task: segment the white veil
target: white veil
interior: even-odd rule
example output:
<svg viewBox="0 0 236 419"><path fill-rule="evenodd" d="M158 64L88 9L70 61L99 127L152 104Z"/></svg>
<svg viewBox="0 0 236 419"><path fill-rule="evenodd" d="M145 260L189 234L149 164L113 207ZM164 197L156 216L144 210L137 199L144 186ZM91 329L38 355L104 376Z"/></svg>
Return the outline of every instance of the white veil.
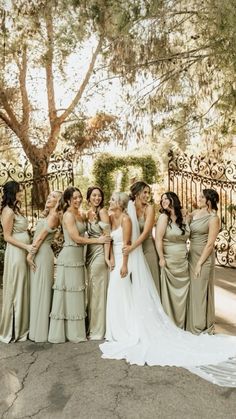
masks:
<svg viewBox="0 0 236 419"><path fill-rule="evenodd" d="M103 353L104 358L120 359L124 357L130 364L147 365L172 366L183 367L209 381L222 386L236 387L236 361L234 357L236 356L236 337L219 335L213 336L204 334L199 336L194 335L177 327L164 312L153 280L142 250L142 246L139 246L129 254L129 263L132 274L132 309L130 314L133 326L133 331L128 342L108 342L100 346ZM133 202L129 200L128 213L132 222L132 241L136 240L140 233L135 207Z"/></svg>

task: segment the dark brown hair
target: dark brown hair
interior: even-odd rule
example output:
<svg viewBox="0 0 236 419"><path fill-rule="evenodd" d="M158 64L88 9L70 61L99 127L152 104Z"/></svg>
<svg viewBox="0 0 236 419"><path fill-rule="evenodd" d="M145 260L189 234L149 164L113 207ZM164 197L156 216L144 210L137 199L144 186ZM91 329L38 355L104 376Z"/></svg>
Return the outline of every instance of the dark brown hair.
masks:
<svg viewBox="0 0 236 419"><path fill-rule="evenodd" d="M72 199L74 192L79 192L83 200L83 196L79 188L72 186L70 187L68 187L64 192L60 200L58 207L58 211L62 210L63 212L64 213L68 208L70 204L70 200Z"/></svg>
<svg viewBox="0 0 236 419"><path fill-rule="evenodd" d="M102 199L100 204L99 205L99 209L103 208L104 204L104 193L102 189L98 186L94 185L94 186L89 187L87 190L86 198L88 203L89 203L92 192L97 189L100 192L101 196Z"/></svg>
<svg viewBox="0 0 236 419"><path fill-rule="evenodd" d="M14 181L7 181L3 186L3 195L1 205L1 213L3 209L3 208L7 206L9 206L14 212L15 213L20 212L19 200L18 202L16 199L16 195L20 190L20 185L18 182Z"/></svg>
<svg viewBox="0 0 236 419"><path fill-rule="evenodd" d="M213 189L205 189L202 191L204 196L206 199L206 203L207 205L209 201L211 204L212 209L216 211L218 210L218 206L217 205L219 202L219 194Z"/></svg>
<svg viewBox="0 0 236 419"><path fill-rule="evenodd" d="M143 191L146 187L150 190L148 191L151 192L151 188L150 187L146 182L142 181L135 181L130 187L130 192L129 196L132 201L134 201L137 194L138 194Z"/></svg>
<svg viewBox="0 0 236 419"><path fill-rule="evenodd" d="M163 193L161 196L160 205L161 207L160 212L166 214L168 218L168 224L171 226L172 221L170 216L170 212L162 207L162 199L163 195L166 195L168 199L169 201L170 199L170 207L173 208L176 216L176 224L178 225L182 232L182 235L186 234L185 233L185 226L183 222L183 218L182 211L181 212L182 207L178 195L173 192L168 191L168 192Z"/></svg>

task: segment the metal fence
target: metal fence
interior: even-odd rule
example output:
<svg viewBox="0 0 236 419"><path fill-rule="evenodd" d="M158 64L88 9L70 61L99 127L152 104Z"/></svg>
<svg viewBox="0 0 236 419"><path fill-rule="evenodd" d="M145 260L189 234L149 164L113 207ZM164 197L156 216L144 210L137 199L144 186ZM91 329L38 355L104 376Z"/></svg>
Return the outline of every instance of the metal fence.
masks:
<svg viewBox="0 0 236 419"><path fill-rule="evenodd" d="M169 154L168 175L168 184L169 190L173 191L178 194L184 208L186 208L190 211L194 210L197 205L197 198L202 189L207 188L214 188L219 194L219 215L221 222L221 230L216 241L216 258L219 265L236 268L236 163L229 161L218 161L204 157L190 156L183 154L174 155L171 151Z"/></svg>
<svg viewBox="0 0 236 419"><path fill-rule="evenodd" d="M74 183L73 162L72 157L68 151L66 151L60 154L53 154L48 166L48 171L46 175L35 178L33 176L32 166L26 158L22 163L14 163L10 162L6 163L2 162L0 164L0 193L2 189L2 185L11 180L15 180L21 184L23 188L23 196L22 205L25 214L32 226L35 223L41 210L38 205L33 192L34 188L38 190L45 188L50 191L55 190L59 190L63 191L69 185ZM39 160L38 165L42 164Z"/></svg>
<svg viewBox="0 0 236 419"><path fill-rule="evenodd" d="M32 166L26 158L23 162L12 163L14 162L0 162L0 194L2 191L2 187L7 181L14 180L20 183L23 188L23 192L22 207L29 222L29 228L33 230L41 211L35 198L34 189L39 190L45 188L49 191L56 190L64 191L68 185L74 185L73 159L69 151L67 150L60 154L59 153L52 155L48 167L48 171L46 175L37 178L33 178L33 173ZM0 272L2 269L5 245L3 237L2 227L0 223ZM59 233L59 238L55 241L54 246L54 250L57 255L62 243L62 239ZM39 160L38 165L42 164Z"/></svg>

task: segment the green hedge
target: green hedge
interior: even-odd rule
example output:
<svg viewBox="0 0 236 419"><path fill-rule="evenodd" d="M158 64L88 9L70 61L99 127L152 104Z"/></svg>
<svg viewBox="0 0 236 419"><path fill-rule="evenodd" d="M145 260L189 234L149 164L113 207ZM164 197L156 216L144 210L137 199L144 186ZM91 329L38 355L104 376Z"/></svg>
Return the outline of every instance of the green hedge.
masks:
<svg viewBox="0 0 236 419"><path fill-rule="evenodd" d="M113 174L118 170L122 171L121 190L123 191L127 190L128 186L129 178L128 176L129 166L134 166L142 168L142 179L149 184L153 184L157 181L158 175L156 164L152 156L148 155L141 157L132 156L120 157L115 156L107 153L102 153L96 160L94 164L93 171L93 175L95 179L95 183L103 189L105 196L105 202L107 203L111 195L115 188L115 182L113 178Z"/></svg>

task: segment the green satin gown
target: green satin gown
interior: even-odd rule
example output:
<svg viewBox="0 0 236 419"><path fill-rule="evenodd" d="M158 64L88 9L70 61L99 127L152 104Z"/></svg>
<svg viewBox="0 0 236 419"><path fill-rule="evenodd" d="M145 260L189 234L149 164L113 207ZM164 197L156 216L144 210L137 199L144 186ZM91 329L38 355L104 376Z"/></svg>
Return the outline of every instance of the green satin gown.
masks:
<svg viewBox="0 0 236 419"><path fill-rule="evenodd" d="M46 218L42 218L38 220L34 236L35 240L42 230L47 230L48 234L36 254L35 261L37 267L35 272L30 271L30 318L29 339L38 342L46 342L48 338L49 320L52 298L52 290L54 274L54 256L51 245L56 229L50 229Z"/></svg>
<svg viewBox="0 0 236 419"><path fill-rule="evenodd" d="M159 260L154 241L152 234L152 232L150 232L149 236L143 241L142 246L144 255L150 270L157 290L160 296L160 275ZM145 223L145 219L143 218L139 218L138 220L140 231L140 233L142 233L144 228Z"/></svg>
<svg viewBox="0 0 236 419"><path fill-rule="evenodd" d="M186 243L189 237L189 230L187 226L183 236L182 231L177 224L172 223L168 225L163 240L163 250L166 266L161 269L161 299L163 307L166 313L178 327L185 329L186 325L187 304L189 291L190 282L188 266L187 247Z"/></svg>
<svg viewBox="0 0 236 419"><path fill-rule="evenodd" d="M50 315L50 323L48 341L52 343L62 343L66 341L70 341L76 343L86 340L85 319L86 315L85 310L85 282L84 259L84 246L76 243L71 239L67 231L63 225L64 239L63 247L58 257L55 282L52 289L54 289L52 307ZM86 229L83 222L77 221L76 224L80 235L83 236Z"/></svg>
<svg viewBox="0 0 236 419"><path fill-rule="evenodd" d="M29 329L29 268L26 260L27 252L7 242L4 261L3 286L3 300L2 313L0 327L0 341L8 343L12 340L17 341L26 341ZM12 235L15 239L26 244L30 243L29 235L27 230L28 226L28 220L20 214L15 214L14 219Z"/></svg>
<svg viewBox="0 0 236 419"><path fill-rule="evenodd" d="M208 240L209 224L210 218L216 216L215 214L206 214L208 215L192 221L190 225L190 244L189 259L190 281L190 289L187 319L187 330L195 334L199 334L203 332L211 334L214 333L215 310L214 299L214 274L215 258L214 249L202 266L200 277L196 278L194 274L195 267L199 259Z"/></svg>
<svg viewBox="0 0 236 419"><path fill-rule="evenodd" d="M104 245L100 244L89 244L87 247L86 261L87 271L87 303L88 325L88 337L92 340L101 340L104 338L106 329L106 305L108 281L108 268L105 261L104 250ZM88 234L90 238L99 238L104 231L109 231L110 227L108 224L101 221L95 222L87 222L87 228Z"/></svg>

